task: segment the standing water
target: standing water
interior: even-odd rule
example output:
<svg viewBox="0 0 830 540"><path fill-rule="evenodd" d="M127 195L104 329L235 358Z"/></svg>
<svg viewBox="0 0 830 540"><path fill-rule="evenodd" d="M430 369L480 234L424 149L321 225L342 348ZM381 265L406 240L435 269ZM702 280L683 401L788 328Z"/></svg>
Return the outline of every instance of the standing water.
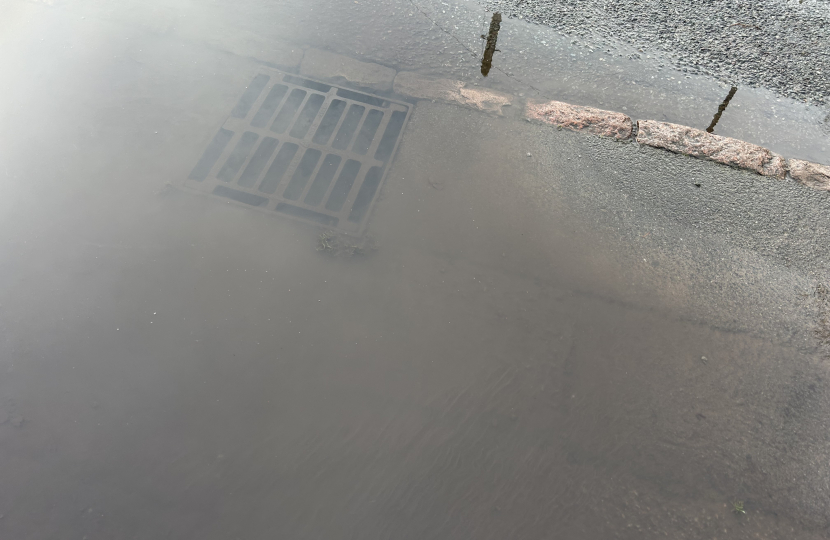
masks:
<svg viewBox="0 0 830 540"><path fill-rule="evenodd" d="M566 41L552 49L523 40L542 29L504 19L498 38L487 36L495 18L472 2L360 1L133 2L5 0L0 25L0 177L3 181L0 238L0 539L509 538L825 538L830 523L828 417L826 246L826 196L709 163L525 122L519 97L569 98L564 79L588 80L597 73L573 61ZM402 72L464 80L468 88L491 88L517 98L497 114L395 93L392 80ZM739 98L721 112L723 88L714 89L679 114L699 115L703 130L716 112L726 120ZM547 55L557 72L499 64L517 53L516 43L529 55ZM776 139L782 147L821 153L822 138L800 139L793 129ZM602 101L607 95L585 83L578 93ZM491 58L486 80L482 64L473 44Z"/></svg>

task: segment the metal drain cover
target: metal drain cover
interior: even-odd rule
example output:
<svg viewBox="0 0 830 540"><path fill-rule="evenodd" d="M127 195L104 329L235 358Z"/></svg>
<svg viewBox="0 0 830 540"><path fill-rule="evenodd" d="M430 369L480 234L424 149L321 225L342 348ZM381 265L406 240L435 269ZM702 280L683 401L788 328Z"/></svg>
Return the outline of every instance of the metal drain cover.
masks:
<svg viewBox="0 0 830 540"><path fill-rule="evenodd" d="M410 105L292 75L263 69L252 81L183 184L186 188L242 203L248 206L339 229L350 234L362 234L370 210L380 188L410 112Z"/></svg>

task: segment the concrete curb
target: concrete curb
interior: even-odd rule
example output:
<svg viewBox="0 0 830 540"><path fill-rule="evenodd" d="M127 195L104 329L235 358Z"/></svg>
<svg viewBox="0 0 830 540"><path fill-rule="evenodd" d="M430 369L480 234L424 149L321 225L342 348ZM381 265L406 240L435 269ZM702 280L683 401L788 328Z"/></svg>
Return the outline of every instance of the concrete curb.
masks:
<svg viewBox="0 0 830 540"><path fill-rule="evenodd" d="M817 190L830 191L830 166L794 159L789 159L789 168L791 176L799 183Z"/></svg>
<svg viewBox="0 0 830 540"><path fill-rule="evenodd" d="M711 134L703 130L671 123L648 120L637 121L631 125L631 120L625 114L553 101L545 102L527 101L524 117L530 121L539 121L562 128L623 140L629 139L634 135L637 143L697 158L704 159L755 172L760 175L784 180L789 172L794 181L813 189L830 192L830 166L796 159L788 159L766 148L740 140Z"/></svg>
<svg viewBox="0 0 830 540"><path fill-rule="evenodd" d="M391 90L396 74L395 70L379 64L364 62L345 56L318 49L307 49L300 65L300 74L315 78L330 78L341 77L351 83L361 87L387 91Z"/></svg>
<svg viewBox="0 0 830 540"><path fill-rule="evenodd" d="M396 93L421 99L442 100L483 111L503 115L503 108L512 105L514 98L510 95L487 89L468 88L464 82L450 79L441 79L422 76L411 72L399 72L395 78L393 88Z"/></svg>
<svg viewBox="0 0 830 540"><path fill-rule="evenodd" d="M632 134L633 126L631 118L624 114L588 107L572 105L563 102L551 101L543 103L529 101L526 106L526 117L530 120L538 120L555 126L577 131L584 131L596 135L624 140L630 138Z"/></svg>
<svg viewBox="0 0 830 540"><path fill-rule="evenodd" d="M636 138L637 143L665 149L677 153L714 161L735 167L754 171L762 176L770 176L780 179L786 178L787 164L783 157L757 145L735 139L714 135L705 131L672 123L644 120L638 122L638 132Z"/></svg>
<svg viewBox="0 0 830 540"><path fill-rule="evenodd" d="M224 33L215 34L209 39L205 41L207 45L216 49L226 51L239 56L253 58L266 63L288 68L295 68L299 66L304 55L303 47L279 41L247 31L230 30Z"/></svg>

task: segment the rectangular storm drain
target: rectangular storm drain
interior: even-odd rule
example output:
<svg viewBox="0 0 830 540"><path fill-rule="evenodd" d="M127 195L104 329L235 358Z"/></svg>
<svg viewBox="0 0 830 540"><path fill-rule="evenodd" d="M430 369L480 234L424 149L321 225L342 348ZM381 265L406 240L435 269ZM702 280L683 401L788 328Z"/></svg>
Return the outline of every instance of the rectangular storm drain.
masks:
<svg viewBox="0 0 830 540"><path fill-rule="evenodd" d="M268 69L262 69L242 92L238 102L210 142L183 185L187 188L244 204L249 207L339 229L352 234L361 234L395 152L410 112L407 104Z"/></svg>

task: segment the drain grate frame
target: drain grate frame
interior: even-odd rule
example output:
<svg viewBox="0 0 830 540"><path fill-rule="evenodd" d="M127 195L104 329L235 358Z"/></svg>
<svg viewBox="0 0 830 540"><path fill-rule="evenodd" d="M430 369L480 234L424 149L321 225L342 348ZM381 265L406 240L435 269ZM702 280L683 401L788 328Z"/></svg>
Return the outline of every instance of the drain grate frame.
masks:
<svg viewBox="0 0 830 540"><path fill-rule="evenodd" d="M235 106L207 146L189 175L180 185L186 189L248 207L331 228L356 236L361 236L411 113L410 104L349 89L267 68L261 68L243 92Z"/></svg>

